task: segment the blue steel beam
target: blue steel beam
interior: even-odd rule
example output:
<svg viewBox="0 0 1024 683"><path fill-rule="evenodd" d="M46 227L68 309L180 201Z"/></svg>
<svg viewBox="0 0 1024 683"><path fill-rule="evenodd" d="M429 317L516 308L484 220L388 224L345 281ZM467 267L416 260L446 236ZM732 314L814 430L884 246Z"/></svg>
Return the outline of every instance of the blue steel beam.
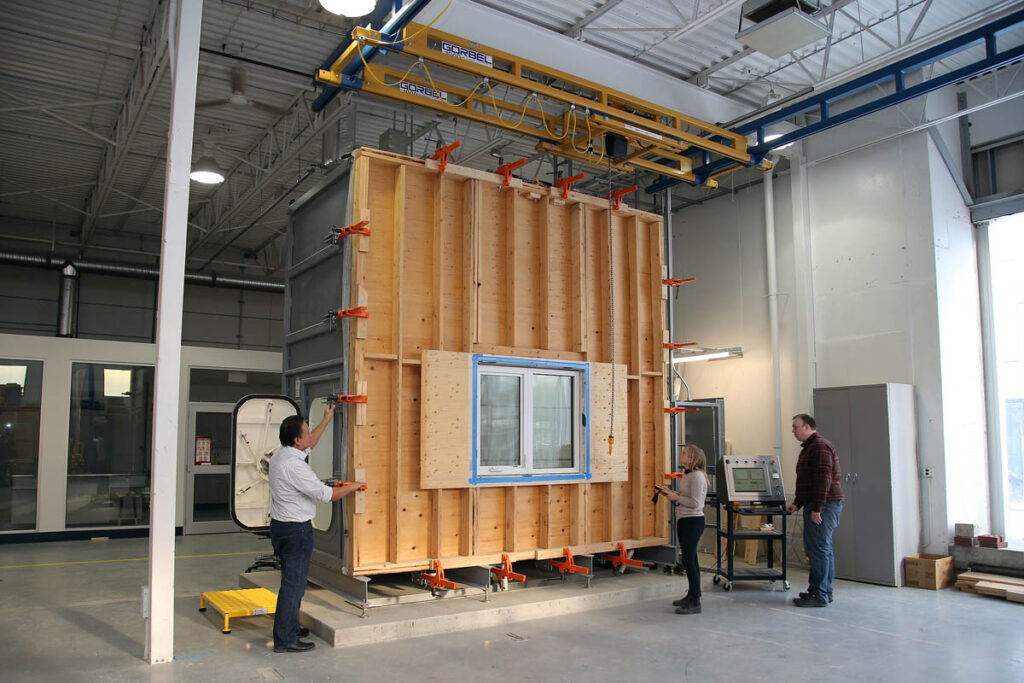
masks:
<svg viewBox="0 0 1024 683"><path fill-rule="evenodd" d="M860 77L731 129L743 135L757 134L757 144L748 147L752 165L759 163L770 151L830 128L857 119L1024 58L1024 45L997 52L997 36L1024 23L1024 9L991 23ZM907 88L905 79L907 73L980 44L984 44L986 58ZM894 82L895 91L839 114L832 114L830 110L832 103L881 83ZM821 114L821 120L792 131L768 142L764 140L765 128L816 108ZM700 184L711 176L739 164L732 159L722 158L711 161L705 153L703 164L692 171ZM662 177L645 189L652 194L683 182L674 178Z"/></svg>
<svg viewBox="0 0 1024 683"><path fill-rule="evenodd" d="M363 46L361 50L362 58L354 59L342 70L341 77L343 85L339 87L323 85L321 92L312 105L313 112L320 112L342 89L359 90L363 86L361 73L364 67L364 61L368 63L382 50L375 46ZM415 0L401 9L396 9L394 16L380 29L383 39L390 42L398 39L401 32L431 0ZM328 70L351 43L351 40L339 44L327 59L321 64L320 69ZM372 18L386 16L387 10L382 8L373 14L369 23L373 23ZM399 4L401 0L396 0L395 5ZM390 3L384 3L385 8ZM397 50L402 46L396 45Z"/></svg>

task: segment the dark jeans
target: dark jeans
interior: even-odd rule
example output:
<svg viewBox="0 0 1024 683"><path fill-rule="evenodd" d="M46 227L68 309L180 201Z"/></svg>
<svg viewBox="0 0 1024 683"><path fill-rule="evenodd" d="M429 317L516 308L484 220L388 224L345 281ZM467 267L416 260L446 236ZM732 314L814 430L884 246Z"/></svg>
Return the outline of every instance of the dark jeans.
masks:
<svg viewBox="0 0 1024 683"><path fill-rule="evenodd" d="M809 560L809 592L828 600L833 597L833 583L835 576L835 565L832 541L833 533L838 525L844 501L826 502L821 512L822 524L815 524L811 519L812 509L810 505L804 506L804 527L803 532L804 548Z"/></svg>
<svg viewBox="0 0 1024 683"><path fill-rule="evenodd" d="M705 517L692 517L680 518L676 520L677 536L681 550L681 562L687 577L689 588L688 596L698 600L701 596L701 580L697 554L697 547L705 527Z"/></svg>
<svg viewBox="0 0 1024 683"><path fill-rule="evenodd" d="M273 633L275 648L286 647L295 643L298 639L298 615L301 602L304 594L309 573L313 548L313 536L311 522L288 523L271 520L270 531L274 551L280 561L281 569L281 584L277 599Z"/></svg>

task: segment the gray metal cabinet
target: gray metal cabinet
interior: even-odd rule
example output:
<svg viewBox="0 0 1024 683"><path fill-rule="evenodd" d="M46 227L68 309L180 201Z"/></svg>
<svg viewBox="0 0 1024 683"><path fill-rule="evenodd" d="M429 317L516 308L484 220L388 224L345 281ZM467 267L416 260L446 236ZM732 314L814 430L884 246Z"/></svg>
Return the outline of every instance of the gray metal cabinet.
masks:
<svg viewBox="0 0 1024 683"><path fill-rule="evenodd" d="M920 501L916 446L913 386L904 384L880 384L874 385L814 389L814 414L819 433L834 444L837 450L843 474L842 484L846 498L839 526L833 536L837 577L892 586L903 586L902 558L918 551L920 542Z"/></svg>

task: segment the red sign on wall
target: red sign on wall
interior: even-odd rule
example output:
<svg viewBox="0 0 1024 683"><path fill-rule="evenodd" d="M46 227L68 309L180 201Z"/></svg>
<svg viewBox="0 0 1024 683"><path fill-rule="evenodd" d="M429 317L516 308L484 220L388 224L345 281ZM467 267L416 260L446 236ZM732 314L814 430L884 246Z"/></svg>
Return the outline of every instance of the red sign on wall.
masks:
<svg viewBox="0 0 1024 683"><path fill-rule="evenodd" d="M211 464L212 448L212 437L201 436L197 436L195 446L195 465L207 465Z"/></svg>

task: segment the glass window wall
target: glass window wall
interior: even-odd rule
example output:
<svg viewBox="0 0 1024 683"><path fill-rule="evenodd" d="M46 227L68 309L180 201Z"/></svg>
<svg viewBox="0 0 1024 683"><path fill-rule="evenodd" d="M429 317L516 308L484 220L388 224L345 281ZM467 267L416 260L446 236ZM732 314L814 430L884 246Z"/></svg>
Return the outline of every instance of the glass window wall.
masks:
<svg viewBox="0 0 1024 683"><path fill-rule="evenodd" d="M150 478L154 369L150 366L130 366L88 363L72 363L68 459L66 527L138 526L149 524Z"/></svg>
<svg viewBox="0 0 1024 683"><path fill-rule="evenodd" d="M30 530L36 527L37 480L43 362L0 359L0 531Z"/></svg>

